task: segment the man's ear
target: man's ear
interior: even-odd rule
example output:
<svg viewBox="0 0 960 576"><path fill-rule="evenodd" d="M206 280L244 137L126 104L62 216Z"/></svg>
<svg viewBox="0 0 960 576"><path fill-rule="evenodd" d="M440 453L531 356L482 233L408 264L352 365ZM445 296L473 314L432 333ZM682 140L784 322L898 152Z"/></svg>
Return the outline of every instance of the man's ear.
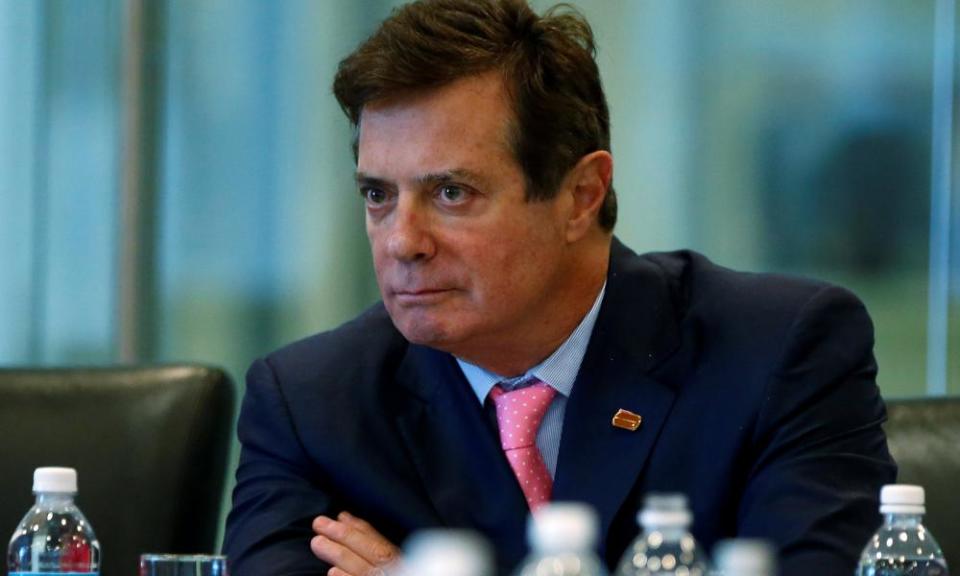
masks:
<svg viewBox="0 0 960 576"><path fill-rule="evenodd" d="M612 155L607 151L601 150L585 155L580 159L567 176L566 187L568 193L572 194L573 206L567 221L567 240L571 242L581 239L598 222L598 214L608 191L612 179L613 165Z"/></svg>

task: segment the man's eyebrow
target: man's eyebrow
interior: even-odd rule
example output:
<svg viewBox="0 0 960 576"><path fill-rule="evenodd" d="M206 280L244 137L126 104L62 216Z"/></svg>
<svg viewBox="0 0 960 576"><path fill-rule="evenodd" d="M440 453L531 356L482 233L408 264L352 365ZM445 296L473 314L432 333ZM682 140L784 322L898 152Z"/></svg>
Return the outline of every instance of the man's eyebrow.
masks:
<svg viewBox="0 0 960 576"><path fill-rule="evenodd" d="M481 184L483 180L480 175L470 170L457 168L438 172L424 174L416 178L417 184L436 184L457 181L463 181L473 184Z"/></svg>
<svg viewBox="0 0 960 576"><path fill-rule="evenodd" d="M485 181L478 173L465 169L452 169L442 171L423 174L416 177L415 181L418 185L429 184L438 184L458 181L462 181L476 185L481 184ZM358 171L355 176L355 180L358 185L378 187L379 188L389 188L393 187L390 181Z"/></svg>
<svg viewBox="0 0 960 576"><path fill-rule="evenodd" d="M388 188L391 186L389 182L381 178L368 175L362 172L357 172L355 176L355 180L358 185L375 187L380 188Z"/></svg>

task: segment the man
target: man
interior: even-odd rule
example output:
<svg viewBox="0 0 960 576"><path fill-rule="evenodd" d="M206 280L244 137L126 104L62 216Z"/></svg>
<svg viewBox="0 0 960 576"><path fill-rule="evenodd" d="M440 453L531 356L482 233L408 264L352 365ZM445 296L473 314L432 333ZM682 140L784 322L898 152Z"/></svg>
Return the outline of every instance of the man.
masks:
<svg viewBox="0 0 960 576"><path fill-rule="evenodd" d="M647 491L683 492L691 500L695 535L708 548L721 537L768 537L779 547L782 574L850 574L862 545L877 526L877 491L896 476L881 427L885 412L876 386L870 321L859 301L845 290L814 282L731 272L691 252L637 256L611 236L616 217L607 111L587 23L574 13L556 11L539 18L522 0L427 0L399 8L338 70L334 92L356 128L357 185L366 208L367 228L383 302L338 329L289 345L252 365L239 426L242 454L224 548L232 558L234 576L374 574L398 556L397 545L415 529L440 526L473 528L492 541L503 574L525 555L524 528L528 511L551 499L587 501L599 513L604 556L612 566L636 533L635 514ZM512 446L509 404L521 396L538 402L529 445Z"/></svg>

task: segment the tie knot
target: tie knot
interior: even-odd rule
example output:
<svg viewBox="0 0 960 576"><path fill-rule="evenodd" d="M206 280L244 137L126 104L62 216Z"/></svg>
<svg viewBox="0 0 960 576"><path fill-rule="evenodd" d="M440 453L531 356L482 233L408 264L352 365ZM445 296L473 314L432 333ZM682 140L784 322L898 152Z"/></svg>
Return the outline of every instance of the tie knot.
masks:
<svg viewBox="0 0 960 576"><path fill-rule="evenodd" d="M498 385L492 389L490 395L495 405L503 450L508 450L535 445L537 430L556 392L552 387L542 382L538 381L532 385L506 392Z"/></svg>

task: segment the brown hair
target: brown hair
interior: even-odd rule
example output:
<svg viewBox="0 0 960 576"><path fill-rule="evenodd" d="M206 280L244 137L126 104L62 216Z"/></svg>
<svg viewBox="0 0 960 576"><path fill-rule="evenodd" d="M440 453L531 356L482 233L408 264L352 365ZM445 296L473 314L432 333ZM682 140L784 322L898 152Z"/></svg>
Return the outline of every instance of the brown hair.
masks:
<svg viewBox="0 0 960 576"><path fill-rule="evenodd" d="M356 129L365 103L408 91L441 86L457 79L500 68L514 101L515 124L512 128L512 147L526 178L528 201L554 198L565 175L581 157L594 151L610 149L609 114L596 63L592 29L582 15L568 5L558 5L539 17L524 0L420 0L394 10L375 33L340 63L333 86L336 98ZM616 220L617 206L615 193L611 184L597 219L604 229L612 230Z"/></svg>

